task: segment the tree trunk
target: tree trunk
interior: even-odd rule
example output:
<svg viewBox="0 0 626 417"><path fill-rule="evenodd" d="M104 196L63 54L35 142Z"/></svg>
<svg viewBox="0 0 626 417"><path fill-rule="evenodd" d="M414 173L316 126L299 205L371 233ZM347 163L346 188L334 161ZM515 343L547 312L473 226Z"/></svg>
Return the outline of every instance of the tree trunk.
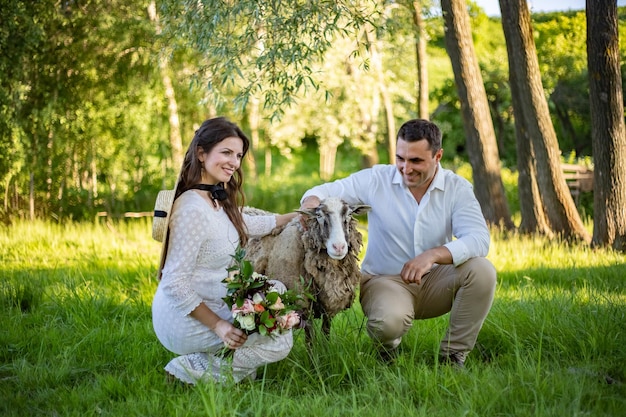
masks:
<svg viewBox="0 0 626 417"><path fill-rule="evenodd" d="M336 156L337 146L334 142L330 141L326 141L325 143L319 143L320 161L320 178L324 181L329 181L332 177L334 170Z"/></svg>
<svg viewBox="0 0 626 417"><path fill-rule="evenodd" d="M387 147L389 156L388 158L390 164L395 164L396 146L396 129L394 116L393 111L393 102L389 93L386 87L384 92L380 91L383 97L383 103L385 110L386 123L387 135L388 146Z"/></svg>
<svg viewBox="0 0 626 417"><path fill-rule="evenodd" d="M588 242L590 238L581 220L569 190L563 177L560 165L560 151L542 85L538 62L533 36L529 10L525 0L500 0L503 27L506 41L511 77L511 84L516 83L516 87L511 89L513 106L516 117L521 114L522 131L531 138L537 176L536 181L550 227L553 231L567 239L580 239ZM532 202L536 205L540 203L536 200Z"/></svg>
<svg viewBox="0 0 626 417"><path fill-rule="evenodd" d="M6 183L4 191L4 199L3 203L4 213L8 213L10 205L9 204L9 197L10 187L12 176L10 172L5 178Z"/></svg>
<svg viewBox="0 0 626 417"><path fill-rule="evenodd" d="M520 205L521 219L519 229L523 234L540 233L552 238L553 233L548 222L538 188L537 184L532 142L522 121L524 119L523 108L515 109L515 122L518 175L518 192ZM513 95L518 94L516 91L518 83L514 82L514 75L512 72L511 77L511 90Z"/></svg>
<svg viewBox="0 0 626 417"><path fill-rule="evenodd" d="M374 93L371 102L364 100L359 100L359 108L361 117L360 124L362 128L361 137L365 146L362 161L362 167L367 168L379 163L379 158L377 146L378 124L378 116L380 112L381 102L381 98L386 111L388 128L387 143L390 154L389 156L392 161L395 157L395 134L389 135L389 123L395 129L395 123L392 116L390 121L388 116L389 108L392 107L391 100L384 77L383 61L379 46L380 42L376 35L374 28L368 25L365 30L365 38L369 47L369 53L371 65L371 69L377 77L377 90L378 94ZM352 74L358 74L358 71L352 71Z"/></svg>
<svg viewBox="0 0 626 417"><path fill-rule="evenodd" d="M256 183L257 177L257 167L255 154L258 150L260 142L260 137L259 132L260 124L259 99L256 97L250 97L248 118L250 129L250 141L251 139L250 148L247 154L247 159L250 166L246 172L249 179L252 183Z"/></svg>
<svg viewBox="0 0 626 417"><path fill-rule="evenodd" d="M395 121L393 113L393 101L385 80L382 58L382 55L378 53L378 49L376 50L377 60L376 69L378 72L378 84L385 112L387 137L388 160L390 164L395 164L396 146L396 130ZM373 144L374 150L376 150L376 140L374 137ZM379 163L378 152L376 152L376 159L375 163ZM374 114L374 119L373 123L377 122Z"/></svg>
<svg viewBox="0 0 626 417"><path fill-rule="evenodd" d="M89 196L90 196L89 200L89 204L90 208L93 208L94 201L98 196L98 188L97 153L97 149L95 145L95 140L92 143L91 156L90 154L91 160L90 166L91 176L91 186Z"/></svg>
<svg viewBox="0 0 626 417"><path fill-rule="evenodd" d="M474 190L486 220L491 224L500 225L508 229L514 227L507 203L501 178L501 167L495 134L491 120L486 92L474 50L468 11L465 0L442 0L441 5L444 17L446 49L451 60L460 101L469 159L473 170Z"/></svg>
<svg viewBox="0 0 626 417"><path fill-rule="evenodd" d="M418 117L424 119L429 119L429 100L428 83L427 60L427 35L424 22L422 15L422 9L420 1L413 1L413 19L416 30L416 55L417 67L418 89L417 99L418 105Z"/></svg>
<svg viewBox="0 0 626 417"><path fill-rule="evenodd" d="M31 170L29 177L29 217L31 221L35 221L35 206L34 185L34 174Z"/></svg>
<svg viewBox="0 0 626 417"><path fill-rule="evenodd" d="M271 142L270 137L266 135L265 137L264 156L264 161L265 165L264 174L267 178L271 175L272 165Z"/></svg>
<svg viewBox="0 0 626 417"><path fill-rule="evenodd" d="M162 53L159 57L159 66L165 91L165 95L168 101L169 122L170 128L170 135L169 139L172 152L172 162L174 169L179 170L181 169L184 156L183 153L182 139L181 135L177 104L174 87L169 73L167 59ZM156 9L155 1L152 0L148 7L148 12L150 19L154 24L157 35L160 35L162 31Z"/></svg>
<svg viewBox="0 0 626 417"><path fill-rule="evenodd" d="M623 115L624 110L620 68L620 58L617 5L615 0L587 0L586 5L587 31L587 48L590 90L591 129L594 160L594 218L593 245L612 245L615 250L626 251L626 135Z"/></svg>

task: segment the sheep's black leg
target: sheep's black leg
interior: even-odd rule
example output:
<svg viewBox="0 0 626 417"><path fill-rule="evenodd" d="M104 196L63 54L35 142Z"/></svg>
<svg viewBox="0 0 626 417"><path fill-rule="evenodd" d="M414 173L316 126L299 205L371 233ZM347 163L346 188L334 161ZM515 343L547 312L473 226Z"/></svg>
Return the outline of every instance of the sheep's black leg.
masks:
<svg viewBox="0 0 626 417"><path fill-rule="evenodd" d="M314 319L310 318L306 323L304 327L305 337L305 345L308 355L313 361L315 357L314 353L314 349L316 333Z"/></svg>
<svg viewBox="0 0 626 417"><path fill-rule="evenodd" d="M324 335L328 337L330 335L331 325L331 321L328 315L323 313L322 318L322 331Z"/></svg>
<svg viewBox="0 0 626 417"><path fill-rule="evenodd" d="M308 321L305 326L304 328L305 334L305 341L307 348L311 349L315 335L314 323L312 321Z"/></svg>

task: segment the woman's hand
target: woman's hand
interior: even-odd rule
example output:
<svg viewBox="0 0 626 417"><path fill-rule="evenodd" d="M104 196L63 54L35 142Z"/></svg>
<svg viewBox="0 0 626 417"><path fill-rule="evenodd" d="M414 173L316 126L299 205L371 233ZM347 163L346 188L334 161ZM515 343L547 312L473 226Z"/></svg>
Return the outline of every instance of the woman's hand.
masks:
<svg viewBox="0 0 626 417"><path fill-rule="evenodd" d="M247 335L240 329L236 328L234 325L227 321L222 319L217 322L213 330L220 338L225 344L225 345L231 349L235 349L240 347L244 344L247 339Z"/></svg>
<svg viewBox="0 0 626 417"><path fill-rule="evenodd" d="M233 349L239 348L245 343L247 336L242 330L237 328L228 321L221 318L216 314L204 303L201 303L189 314L198 320L218 335L225 345Z"/></svg>
<svg viewBox="0 0 626 417"><path fill-rule="evenodd" d="M290 212L292 213L288 213L280 215L276 215L276 227L284 226L284 225L288 223L299 214L296 212Z"/></svg>

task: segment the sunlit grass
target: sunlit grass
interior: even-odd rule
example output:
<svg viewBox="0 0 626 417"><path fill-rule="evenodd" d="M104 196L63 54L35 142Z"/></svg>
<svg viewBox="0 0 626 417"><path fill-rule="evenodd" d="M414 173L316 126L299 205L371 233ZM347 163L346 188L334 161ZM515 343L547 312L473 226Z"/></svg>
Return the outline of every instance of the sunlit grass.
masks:
<svg viewBox="0 0 626 417"><path fill-rule="evenodd" d="M201 385L190 389L166 382L163 367L172 357L157 341L152 329L150 303L157 284L155 274L161 245L151 239L148 219L114 223L58 225L40 222L21 222L0 231L0 398L1 416L59 415L67 416L102 415L266 416L273 415L324 416L614 416L624 412L626 394L626 255L613 251L494 231L490 258L498 270L499 280L494 304L463 374L435 364L438 345L447 325L447 316L416 323L404 340L398 361L390 366L380 363L365 330L365 320L358 302L335 318L330 339L317 338L311 352L306 348L302 332L296 332L296 345L287 359L260 370L257 381L236 386Z"/></svg>

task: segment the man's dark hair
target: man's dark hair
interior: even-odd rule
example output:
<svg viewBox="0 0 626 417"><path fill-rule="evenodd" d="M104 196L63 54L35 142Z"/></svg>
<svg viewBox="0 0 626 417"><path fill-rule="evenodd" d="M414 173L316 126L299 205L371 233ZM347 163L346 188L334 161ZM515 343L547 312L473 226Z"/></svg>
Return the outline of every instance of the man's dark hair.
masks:
<svg viewBox="0 0 626 417"><path fill-rule="evenodd" d="M434 156L436 152L440 150L442 145L442 133L436 124L424 119L414 119L406 122L401 126L396 137L399 141L401 139L407 142L413 142L421 140L427 140L433 155Z"/></svg>

